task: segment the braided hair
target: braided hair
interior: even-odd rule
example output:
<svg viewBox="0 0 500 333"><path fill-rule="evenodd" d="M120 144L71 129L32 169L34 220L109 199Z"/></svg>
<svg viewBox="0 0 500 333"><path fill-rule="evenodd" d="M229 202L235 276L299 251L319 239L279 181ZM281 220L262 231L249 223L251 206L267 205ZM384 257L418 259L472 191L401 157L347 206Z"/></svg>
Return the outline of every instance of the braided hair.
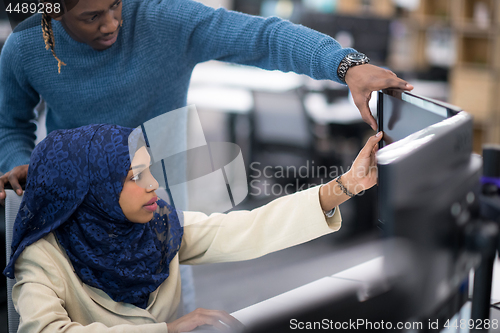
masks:
<svg viewBox="0 0 500 333"><path fill-rule="evenodd" d="M45 42L46 50L50 49L54 57L58 62L58 72L60 75L62 65L66 66L66 64L61 60L56 55L54 47L55 47L55 41L53 32L52 28L51 17L44 11L42 14L42 19L41 26L42 24L43 37ZM40 0L41 3L44 0ZM62 5L61 8L65 8Z"/></svg>

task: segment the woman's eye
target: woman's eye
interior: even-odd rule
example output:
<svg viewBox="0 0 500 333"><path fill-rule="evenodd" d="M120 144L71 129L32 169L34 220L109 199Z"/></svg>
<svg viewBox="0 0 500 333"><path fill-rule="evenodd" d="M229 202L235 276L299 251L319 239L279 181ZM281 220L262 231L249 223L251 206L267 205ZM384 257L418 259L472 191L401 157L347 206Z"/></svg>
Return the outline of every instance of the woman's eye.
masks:
<svg viewBox="0 0 500 333"><path fill-rule="evenodd" d="M94 15L94 16L86 21L91 22L92 22L96 19L98 15Z"/></svg>
<svg viewBox="0 0 500 333"><path fill-rule="evenodd" d="M141 173L139 173L135 175L130 179L136 181L137 181L141 179Z"/></svg>

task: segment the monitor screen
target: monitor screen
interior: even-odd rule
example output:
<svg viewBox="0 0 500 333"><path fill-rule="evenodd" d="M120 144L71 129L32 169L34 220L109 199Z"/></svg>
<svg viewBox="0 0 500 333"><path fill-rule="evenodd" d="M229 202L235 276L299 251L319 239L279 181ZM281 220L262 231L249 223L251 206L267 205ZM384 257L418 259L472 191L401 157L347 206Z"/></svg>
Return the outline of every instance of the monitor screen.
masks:
<svg viewBox="0 0 500 333"><path fill-rule="evenodd" d="M378 110L377 114L378 118L379 130L384 132L384 137L379 146L381 148L396 141L403 139L409 135L441 121L458 113L461 109L452 105L439 101L427 98L397 89L386 89L378 93Z"/></svg>

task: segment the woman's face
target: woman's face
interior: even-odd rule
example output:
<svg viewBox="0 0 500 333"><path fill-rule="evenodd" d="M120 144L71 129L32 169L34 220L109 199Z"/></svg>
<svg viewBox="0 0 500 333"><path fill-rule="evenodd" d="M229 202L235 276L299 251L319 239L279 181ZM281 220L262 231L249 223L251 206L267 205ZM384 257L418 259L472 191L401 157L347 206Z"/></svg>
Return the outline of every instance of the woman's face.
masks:
<svg viewBox="0 0 500 333"><path fill-rule="evenodd" d="M145 147L141 147L135 154L131 164L131 168L127 174L119 200L120 206L126 218L132 222L139 223L147 223L152 219L157 206L156 201L158 200L155 190L160 186L149 170L150 160L150 156Z"/></svg>
<svg viewBox="0 0 500 333"><path fill-rule="evenodd" d="M60 17L52 16L53 19L60 21L70 36L76 41L87 44L96 50L104 50L112 46L116 41L119 31L122 18L122 0L66 0L65 3L68 11Z"/></svg>

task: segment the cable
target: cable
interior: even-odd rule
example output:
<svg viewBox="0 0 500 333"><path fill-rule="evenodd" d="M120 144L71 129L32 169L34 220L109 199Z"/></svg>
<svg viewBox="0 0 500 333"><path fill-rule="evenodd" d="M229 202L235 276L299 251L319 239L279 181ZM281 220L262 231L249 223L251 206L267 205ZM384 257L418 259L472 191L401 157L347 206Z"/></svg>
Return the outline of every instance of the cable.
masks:
<svg viewBox="0 0 500 333"><path fill-rule="evenodd" d="M495 305L500 303L499 301L499 303L491 304L490 307L492 308L496 308L494 309L500 310L500 306Z"/></svg>

